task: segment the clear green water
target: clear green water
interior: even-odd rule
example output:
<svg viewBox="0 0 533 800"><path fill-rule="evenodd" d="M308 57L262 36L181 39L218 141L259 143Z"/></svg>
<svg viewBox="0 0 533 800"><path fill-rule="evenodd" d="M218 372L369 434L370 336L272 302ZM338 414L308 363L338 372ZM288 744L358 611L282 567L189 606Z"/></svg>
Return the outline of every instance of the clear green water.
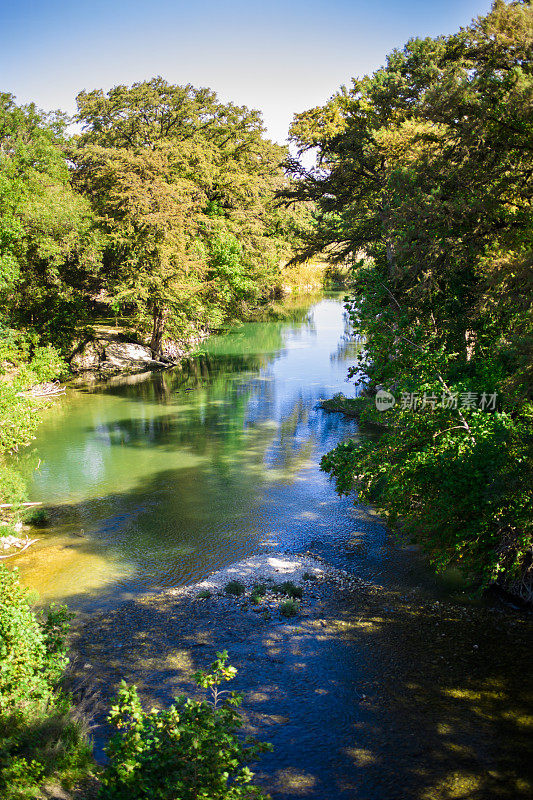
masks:
<svg viewBox="0 0 533 800"><path fill-rule="evenodd" d="M356 435L354 423L316 408L317 401L339 391L354 393L345 381L347 362L353 362L353 345L347 342L342 298L336 295L295 310L290 321L248 324L229 334L210 338L201 349L205 352L183 368L133 379L131 383L93 391L72 391L48 413L33 447L41 465L32 475L31 499L42 501L51 509L53 526L20 562L23 579L46 600L115 602L140 591L189 583L232 561L279 545L290 550L340 535L352 513L351 504L336 497L326 476L319 471L320 456L344 437Z"/></svg>

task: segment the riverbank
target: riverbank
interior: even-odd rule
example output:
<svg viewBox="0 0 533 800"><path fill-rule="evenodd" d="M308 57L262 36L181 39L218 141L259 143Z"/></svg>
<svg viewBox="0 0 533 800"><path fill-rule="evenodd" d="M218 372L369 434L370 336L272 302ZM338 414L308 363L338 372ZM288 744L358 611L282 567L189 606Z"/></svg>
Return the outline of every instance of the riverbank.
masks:
<svg viewBox="0 0 533 800"><path fill-rule="evenodd" d="M242 560L198 583L137 598L110 612L79 617L73 636L73 673L78 695L94 698L96 756L100 761L107 734L105 713L121 679L136 684L146 705L166 705L180 692L194 693L192 672L209 664L217 650L227 649L238 674L230 687L244 694L243 710L248 731L274 744L274 754L264 756L257 768L257 780L278 800L304 797L325 800L363 798L444 800L457 797L484 799L529 797L533 786L528 743L532 728L530 678L531 620L502 608L466 606L424 598L417 591L403 592L362 580L308 552L297 554L274 553ZM253 585L289 579L303 590L298 615L290 620L278 613L282 599L269 590L259 603L251 601ZM243 582L246 592L238 597L223 591L229 579Z"/></svg>

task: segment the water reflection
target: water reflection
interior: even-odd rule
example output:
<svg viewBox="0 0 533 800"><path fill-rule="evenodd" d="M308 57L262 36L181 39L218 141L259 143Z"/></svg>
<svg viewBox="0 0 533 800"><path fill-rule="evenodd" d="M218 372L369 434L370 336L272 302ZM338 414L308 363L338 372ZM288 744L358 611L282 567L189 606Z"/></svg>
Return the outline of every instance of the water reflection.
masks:
<svg viewBox="0 0 533 800"><path fill-rule="evenodd" d="M347 502L338 499L318 466L320 456L341 439L356 434L354 423L316 408L317 400L347 389L344 351L351 356L341 298L325 299L298 312L298 319L245 325L229 335L214 337L203 345L203 353L177 369L94 392L71 391L59 413L51 413L40 430L34 447L42 462L32 481L32 499L44 501L52 510L54 529L21 563L24 580L36 588L44 598L63 597L72 600L97 590L115 598L150 587L175 585L204 577L212 570L275 543L291 549L342 529L342 516L337 520L331 510L345 508ZM68 558L51 559L50 548L69 551ZM96 565L109 564L107 571Z"/></svg>

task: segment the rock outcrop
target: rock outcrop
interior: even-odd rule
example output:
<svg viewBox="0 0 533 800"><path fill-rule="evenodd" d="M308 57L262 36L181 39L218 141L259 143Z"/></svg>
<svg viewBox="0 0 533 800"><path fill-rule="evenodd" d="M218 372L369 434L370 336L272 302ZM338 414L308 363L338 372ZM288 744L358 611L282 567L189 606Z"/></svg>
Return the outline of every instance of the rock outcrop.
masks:
<svg viewBox="0 0 533 800"><path fill-rule="evenodd" d="M84 341L78 345L70 360L71 370L76 373L97 372L107 376L121 374L133 374L149 370L166 369L174 363L168 359L162 361L154 359L150 348L139 343L128 341L121 341L118 337L114 338L108 338L100 337Z"/></svg>

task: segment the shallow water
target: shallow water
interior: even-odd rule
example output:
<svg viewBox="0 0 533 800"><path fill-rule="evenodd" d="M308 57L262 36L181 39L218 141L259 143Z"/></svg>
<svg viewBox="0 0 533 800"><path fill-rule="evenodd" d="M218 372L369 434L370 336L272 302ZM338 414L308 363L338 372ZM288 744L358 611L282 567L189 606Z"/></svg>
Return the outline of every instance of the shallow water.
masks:
<svg viewBox="0 0 533 800"><path fill-rule="evenodd" d="M33 448L40 465L32 474L31 499L43 502L51 511L53 526L20 562L23 580L38 592L42 600L60 599L90 607L120 600L144 590L190 583L233 561L275 546L291 549L323 545L358 527L351 501L339 499L319 466L320 456L345 437L357 436L356 423L317 408L317 401L338 392L355 393L345 379L348 363L353 363L354 343L350 342L341 296L332 296L296 310L289 321L248 324L224 336L211 337L203 346L203 353L180 369L136 378L129 383L92 392L73 390L46 415ZM372 522L373 536L366 539L360 555L361 570L379 572L387 533L381 525Z"/></svg>

